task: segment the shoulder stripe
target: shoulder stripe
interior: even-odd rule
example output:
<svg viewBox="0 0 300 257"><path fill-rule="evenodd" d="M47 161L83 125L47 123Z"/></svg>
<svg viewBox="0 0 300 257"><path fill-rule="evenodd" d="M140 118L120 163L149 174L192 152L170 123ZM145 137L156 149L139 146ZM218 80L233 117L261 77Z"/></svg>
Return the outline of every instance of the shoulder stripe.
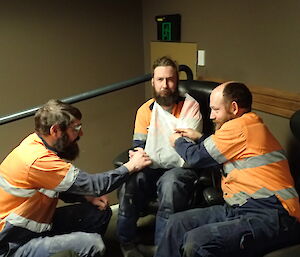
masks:
<svg viewBox="0 0 300 257"><path fill-rule="evenodd" d="M52 190L44 189L43 188L38 190L40 193L45 195L50 198L58 198L58 194L60 193L57 192Z"/></svg>
<svg viewBox="0 0 300 257"><path fill-rule="evenodd" d="M278 150L280 151L275 151L265 154L257 156L246 158L244 159L226 163L223 168L225 173L225 174L229 174L232 170L236 169L240 170L250 168L254 168L267 165L270 164L284 160L288 159L286 158L284 150Z"/></svg>
<svg viewBox="0 0 300 257"><path fill-rule="evenodd" d="M211 136L204 140L204 146L209 154L214 160L220 164L224 163L228 161L225 156L221 154L219 150L217 148Z"/></svg>
<svg viewBox="0 0 300 257"><path fill-rule="evenodd" d="M79 171L80 170L73 165L71 165L69 170L64 178L61 182L54 190L54 191L59 192L63 192L69 189L73 184L78 175Z"/></svg>
<svg viewBox="0 0 300 257"><path fill-rule="evenodd" d="M1 176L0 177L0 188L1 188L6 192L12 195L19 197L25 197L25 198L33 196L37 191L38 190L32 189L25 189L16 187L12 185Z"/></svg>
<svg viewBox="0 0 300 257"><path fill-rule="evenodd" d="M68 190L74 182L79 172L79 169L72 165L71 166L69 170L64 178L61 182L54 190L50 190L42 188L38 190L34 189L25 189L17 187L12 185L6 180L1 176L0 177L0 188L1 188L6 192L14 196L19 197L25 197L23 198L31 197L38 191L43 194L49 197L50 198L55 198L59 197L57 192L62 192Z"/></svg>

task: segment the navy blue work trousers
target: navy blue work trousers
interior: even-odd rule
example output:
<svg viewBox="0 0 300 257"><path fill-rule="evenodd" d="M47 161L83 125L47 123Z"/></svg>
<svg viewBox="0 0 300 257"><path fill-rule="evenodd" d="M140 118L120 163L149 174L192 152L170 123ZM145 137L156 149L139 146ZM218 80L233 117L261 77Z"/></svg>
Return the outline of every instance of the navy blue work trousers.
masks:
<svg viewBox="0 0 300 257"><path fill-rule="evenodd" d="M285 246L290 243L297 240L297 226L299 230L299 224L294 217L289 216L287 212L280 212L276 209L261 209L233 207L225 204L202 208L194 209L174 214L170 217L164 234L160 242L155 257L212 257L253 256L257 257L264 253L279 247Z"/></svg>
<svg viewBox="0 0 300 257"><path fill-rule="evenodd" d="M60 252L70 250L81 257L94 257L104 255L105 247L101 237L105 232L112 214L110 207L107 210L101 211L95 206L89 203L79 204L71 205L57 208L54 217L53 226L51 231L41 234L39 237L33 238L23 245L17 245L17 243L10 243L10 248L12 247L17 248L13 254L9 253L15 250L11 249L5 256L22 257L24 256L29 257L47 257Z"/></svg>
<svg viewBox="0 0 300 257"><path fill-rule="evenodd" d="M185 210L189 208L190 202L194 189L194 183L197 179L197 174L195 170L182 168L175 168L168 170L147 168L142 171L131 175L131 177L123 184L119 193L119 210L117 226L117 234L121 244L131 243L136 241L137 233L137 221L143 211L150 200L158 197L158 209L156 217L155 242L157 244L162 236L165 226L170 215L176 212Z"/></svg>

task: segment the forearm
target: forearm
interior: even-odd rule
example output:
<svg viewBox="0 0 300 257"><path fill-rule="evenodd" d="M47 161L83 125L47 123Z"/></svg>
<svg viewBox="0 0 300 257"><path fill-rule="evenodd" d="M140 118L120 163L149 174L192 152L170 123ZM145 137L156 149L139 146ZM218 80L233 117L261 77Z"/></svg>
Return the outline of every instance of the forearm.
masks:
<svg viewBox="0 0 300 257"><path fill-rule="evenodd" d="M71 187L66 192L78 195L83 195L100 196L108 193L118 188L125 180L128 177L129 173L125 166L122 166L117 169L101 173L94 174L90 174L83 171L80 171L75 181Z"/></svg>
<svg viewBox="0 0 300 257"><path fill-rule="evenodd" d="M179 137L175 142L175 149L180 156L191 166L193 167L202 168L219 165L209 154L205 148L203 144L203 139L201 138L196 144L192 142L187 140L183 137Z"/></svg>

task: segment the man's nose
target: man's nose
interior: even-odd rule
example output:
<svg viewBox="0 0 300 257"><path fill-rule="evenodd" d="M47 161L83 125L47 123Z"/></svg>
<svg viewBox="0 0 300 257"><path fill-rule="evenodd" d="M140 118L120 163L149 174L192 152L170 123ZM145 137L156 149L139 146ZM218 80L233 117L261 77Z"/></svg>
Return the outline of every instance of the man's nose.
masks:
<svg viewBox="0 0 300 257"><path fill-rule="evenodd" d="M162 82L162 86L163 88L167 88L168 86L167 79L164 79Z"/></svg>

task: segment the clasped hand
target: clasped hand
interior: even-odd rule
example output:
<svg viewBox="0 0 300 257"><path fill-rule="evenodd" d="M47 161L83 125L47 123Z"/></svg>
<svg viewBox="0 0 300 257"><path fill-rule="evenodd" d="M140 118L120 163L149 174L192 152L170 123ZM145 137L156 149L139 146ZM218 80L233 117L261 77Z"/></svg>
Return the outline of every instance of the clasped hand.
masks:
<svg viewBox="0 0 300 257"><path fill-rule="evenodd" d="M140 170L152 164L152 162L150 158L146 152L141 148L135 148L134 150L130 150L129 153L129 160L128 162L124 164L130 172L135 172Z"/></svg>

